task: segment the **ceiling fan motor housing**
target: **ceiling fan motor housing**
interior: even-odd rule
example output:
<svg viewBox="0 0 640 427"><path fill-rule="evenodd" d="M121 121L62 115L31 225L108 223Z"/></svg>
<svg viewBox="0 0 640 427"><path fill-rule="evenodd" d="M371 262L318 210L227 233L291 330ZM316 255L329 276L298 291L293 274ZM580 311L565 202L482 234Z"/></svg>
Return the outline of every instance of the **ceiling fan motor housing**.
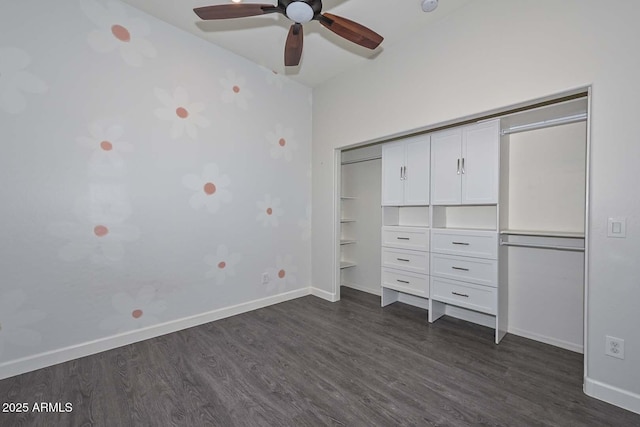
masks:
<svg viewBox="0 0 640 427"><path fill-rule="evenodd" d="M278 7L285 11L286 16L293 21L299 23L305 23L317 18L321 14L322 6L321 0L278 0Z"/></svg>

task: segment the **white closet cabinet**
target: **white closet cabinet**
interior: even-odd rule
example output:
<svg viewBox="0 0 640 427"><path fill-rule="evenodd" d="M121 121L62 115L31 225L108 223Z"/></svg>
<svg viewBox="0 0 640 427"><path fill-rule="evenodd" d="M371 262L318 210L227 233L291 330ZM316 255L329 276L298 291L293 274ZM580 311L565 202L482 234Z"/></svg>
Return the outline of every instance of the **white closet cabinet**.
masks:
<svg viewBox="0 0 640 427"><path fill-rule="evenodd" d="M435 133L431 138L431 205L466 205L494 204L498 203L499 177L499 120L493 120Z"/></svg>
<svg viewBox="0 0 640 427"><path fill-rule="evenodd" d="M426 135L419 135L396 142L384 144L382 148L382 206L416 206L429 204L430 174L429 168L430 160L430 137Z"/></svg>

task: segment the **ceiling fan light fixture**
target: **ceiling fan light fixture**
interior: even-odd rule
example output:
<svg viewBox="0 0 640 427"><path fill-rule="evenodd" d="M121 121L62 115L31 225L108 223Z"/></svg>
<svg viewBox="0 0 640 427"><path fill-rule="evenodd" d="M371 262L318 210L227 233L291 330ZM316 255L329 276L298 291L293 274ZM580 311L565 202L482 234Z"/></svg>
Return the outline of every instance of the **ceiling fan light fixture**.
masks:
<svg viewBox="0 0 640 427"><path fill-rule="evenodd" d="M289 4L286 9L286 16L293 21L297 23L304 23L308 22L312 20L314 15L314 11L310 5L303 1L296 1Z"/></svg>
<svg viewBox="0 0 640 427"><path fill-rule="evenodd" d="M431 12L435 10L437 8L438 4L438 0L423 0L422 3L422 10L425 12Z"/></svg>

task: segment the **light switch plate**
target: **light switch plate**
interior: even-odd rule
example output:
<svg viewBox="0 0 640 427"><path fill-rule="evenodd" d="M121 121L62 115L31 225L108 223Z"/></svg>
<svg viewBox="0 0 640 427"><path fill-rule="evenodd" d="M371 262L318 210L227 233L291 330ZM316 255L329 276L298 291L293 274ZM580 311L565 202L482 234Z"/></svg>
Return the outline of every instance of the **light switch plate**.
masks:
<svg viewBox="0 0 640 427"><path fill-rule="evenodd" d="M626 218L619 217L621 218L609 218L607 226L607 236L615 238L626 238Z"/></svg>

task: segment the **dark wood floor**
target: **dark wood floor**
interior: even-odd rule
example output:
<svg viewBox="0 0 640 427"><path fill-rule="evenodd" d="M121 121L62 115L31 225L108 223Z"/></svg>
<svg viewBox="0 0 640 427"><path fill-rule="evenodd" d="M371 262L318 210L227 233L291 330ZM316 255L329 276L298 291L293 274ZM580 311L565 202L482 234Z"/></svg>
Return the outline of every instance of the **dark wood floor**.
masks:
<svg viewBox="0 0 640 427"><path fill-rule="evenodd" d="M0 414L0 426L314 426L337 425L362 426L436 425L575 426L640 426L640 416L583 395L581 355L508 334L498 347L492 343L493 330L446 317L429 326L425 311L399 303L380 309L378 297L344 288L341 301L333 304L310 296L0 381L0 402L72 402L72 413Z"/></svg>

